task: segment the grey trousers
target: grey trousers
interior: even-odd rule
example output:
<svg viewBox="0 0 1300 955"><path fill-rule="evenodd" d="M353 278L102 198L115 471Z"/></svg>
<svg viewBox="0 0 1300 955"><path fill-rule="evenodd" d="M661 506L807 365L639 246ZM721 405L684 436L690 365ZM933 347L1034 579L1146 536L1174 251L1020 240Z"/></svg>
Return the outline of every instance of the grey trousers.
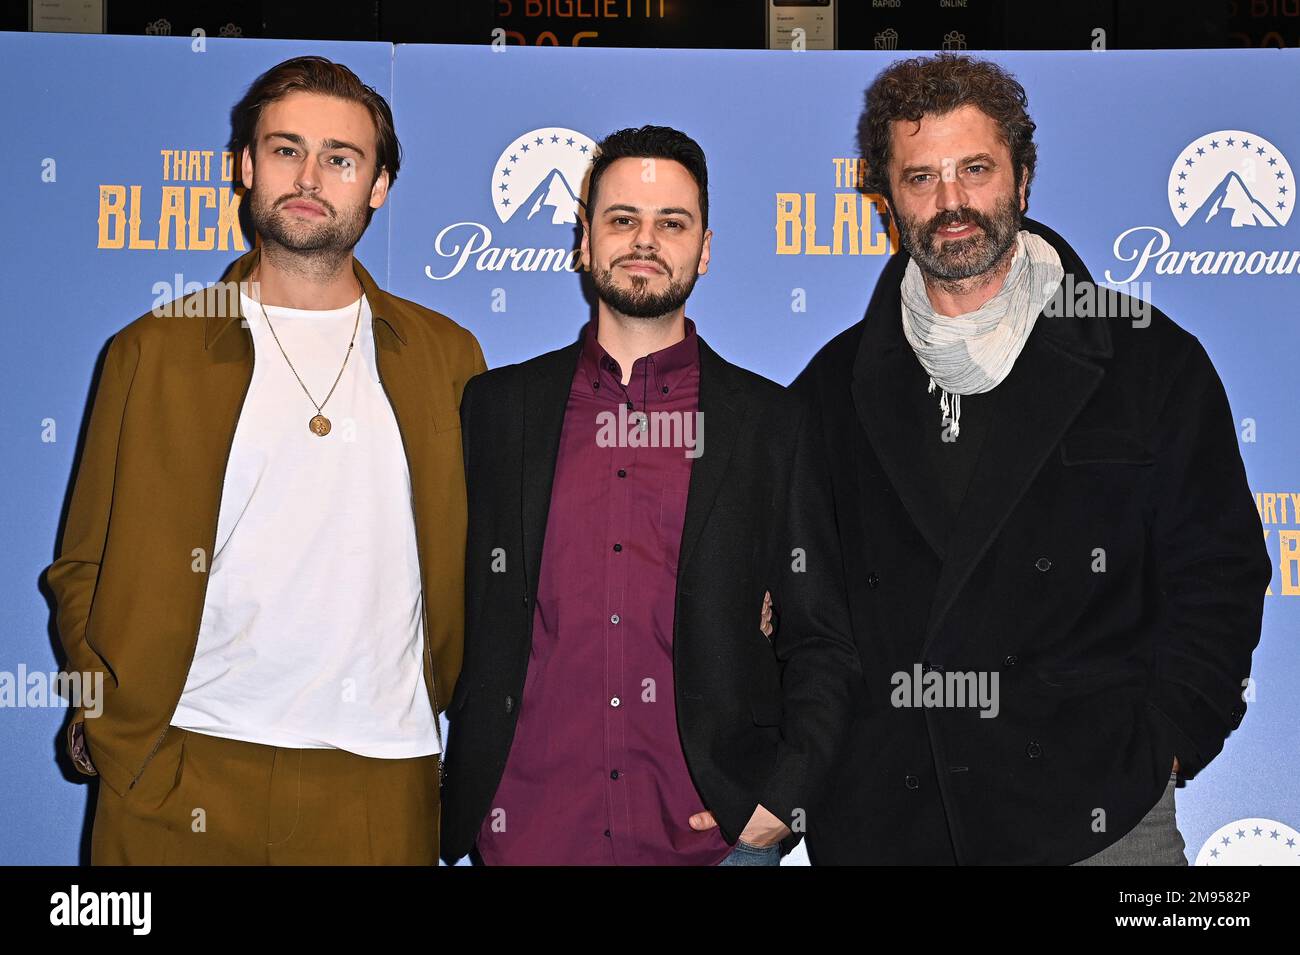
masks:
<svg viewBox="0 0 1300 955"><path fill-rule="evenodd" d="M1143 818L1136 827L1104 850L1073 864L1083 866L1188 866L1184 852L1185 844L1177 825L1175 807L1176 774L1171 774L1168 784L1160 800Z"/></svg>

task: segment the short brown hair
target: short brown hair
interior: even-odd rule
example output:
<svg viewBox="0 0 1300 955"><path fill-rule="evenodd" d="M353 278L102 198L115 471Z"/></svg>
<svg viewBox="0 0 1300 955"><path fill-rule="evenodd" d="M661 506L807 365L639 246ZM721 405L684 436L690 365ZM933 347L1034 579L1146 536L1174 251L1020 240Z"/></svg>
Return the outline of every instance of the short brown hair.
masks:
<svg viewBox="0 0 1300 955"><path fill-rule="evenodd" d="M347 67L319 56L301 56L284 61L266 71L253 82L243 97L234 107L231 114L232 133L229 145L237 163L244 147L252 146L261 112L268 105L293 92L305 92L326 95L358 103L368 110L376 128L376 161L374 179L378 178L380 170L388 170L390 187L396 179L401 159L401 147L396 135L391 108L383 96L371 87L366 85Z"/></svg>
<svg viewBox="0 0 1300 955"><path fill-rule="evenodd" d="M672 160L684 166L698 186L702 229L708 230L708 180L706 158L700 145L685 133L671 127L646 125L639 128L624 128L610 134L597 144L597 151L590 169L587 190L587 208L590 219L595 207L598 182L611 164L619 158L646 158Z"/></svg>
<svg viewBox="0 0 1300 955"><path fill-rule="evenodd" d="M942 115L964 105L974 105L997 123L1011 154L1017 188L1024 174L1026 185L1026 203L1036 164L1036 148L1033 137L1036 126L1027 112L1027 96L1021 84L1006 70L992 62L953 53L898 61L881 72L865 92L865 105L858 124L858 147L867 167L864 192L881 194L892 201L888 174L891 122L900 120L918 122L927 114Z"/></svg>

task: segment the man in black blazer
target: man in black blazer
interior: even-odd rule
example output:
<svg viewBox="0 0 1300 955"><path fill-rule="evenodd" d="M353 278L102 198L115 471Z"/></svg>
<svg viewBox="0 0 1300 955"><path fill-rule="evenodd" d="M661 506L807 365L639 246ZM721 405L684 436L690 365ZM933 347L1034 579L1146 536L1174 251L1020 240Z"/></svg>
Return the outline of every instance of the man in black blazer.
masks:
<svg viewBox="0 0 1300 955"><path fill-rule="evenodd" d="M1024 90L998 66L957 55L894 63L869 88L859 138L872 173L866 189L884 196L905 248L883 270L864 319L827 344L792 387L819 406L827 439L836 443L832 481L855 639L865 678L843 759L809 818L809 853L814 864L1186 864L1174 811L1175 776L1194 777L1215 757L1246 711L1243 695L1271 571L1223 388L1200 342L1147 303L1097 287L1076 252L1053 230L1024 217L1035 155Z"/></svg>
<svg viewBox="0 0 1300 955"><path fill-rule="evenodd" d="M820 427L804 405L778 385L724 361L697 335L684 303L709 260L707 177L703 152L688 136L663 126L618 131L600 144L590 175L581 251L598 293L597 314L574 345L472 378L461 405L469 510L465 663L452 702L442 810L442 853L449 863L472 851L486 864L772 864L802 836L809 802L830 766L859 674L848 626ZM758 626L767 591L781 614L771 640Z"/></svg>

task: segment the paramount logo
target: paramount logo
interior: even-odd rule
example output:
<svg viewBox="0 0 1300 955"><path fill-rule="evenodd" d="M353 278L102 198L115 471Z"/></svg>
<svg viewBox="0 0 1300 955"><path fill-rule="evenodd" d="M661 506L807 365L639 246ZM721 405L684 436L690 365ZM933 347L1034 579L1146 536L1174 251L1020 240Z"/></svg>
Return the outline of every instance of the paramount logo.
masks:
<svg viewBox="0 0 1300 955"><path fill-rule="evenodd" d="M597 144L581 132L561 127L537 128L511 141L493 166L489 201L501 224L511 226L511 237L520 244L495 247L493 229L481 222L463 221L443 227L434 238L434 252L442 266L425 265L426 278L439 281L453 278L471 264L476 271L574 272L580 268L576 228L584 202L586 178ZM557 238L566 244L556 247Z"/></svg>
<svg viewBox="0 0 1300 955"><path fill-rule="evenodd" d="M1130 284L1137 280L1152 262L1156 274L1169 275L1183 274L1202 275L1245 274L1294 275L1300 265L1300 250L1208 250L1204 251L1171 249L1171 235L1163 229L1153 226L1137 226L1124 231L1115 240L1113 254L1118 261L1135 263L1127 277L1115 278L1110 269L1106 270L1106 282L1113 284ZM1140 239L1129 242L1132 236L1145 236L1145 243Z"/></svg>
<svg viewBox="0 0 1300 955"><path fill-rule="evenodd" d="M475 222L460 222L445 227L435 236L434 251L439 258L452 261L444 274L436 274L431 264L425 267L426 277L433 280L454 279L472 260L476 271L559 271L575 272L580 266L580 252L576 249L523 247L493 247L493 233L487 225ZM463 237L463 242L457 239L458 230Z"/></svg>
<svg viewBox="0 0 1300 955"><path fill-rule="evenodd" d="M1204 135L1185 146L1169 171L1167 194L1170 210L1182 233L1189 234L1202 248L1176 249L1170 233L1156 225L1138 225L1117 235L1112 250L1117 261L1133 264L1127 275L1117 276L1107 269L1106 281L1113 284L1132 284L1150 267L1160 275L1293 275L1300 271L1300 250L1279 248L1278 232L1290 221L1296 180L1284 153L1261 135L1241 130L1222 130ZM1245 241L1254 248L1221 247Z"/></svg>

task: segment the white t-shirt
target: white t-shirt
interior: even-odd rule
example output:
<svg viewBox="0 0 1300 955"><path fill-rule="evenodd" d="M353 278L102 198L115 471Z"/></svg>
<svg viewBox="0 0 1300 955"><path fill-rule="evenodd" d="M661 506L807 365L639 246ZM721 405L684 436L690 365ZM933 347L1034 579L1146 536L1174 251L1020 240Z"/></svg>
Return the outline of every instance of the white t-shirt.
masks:
<svg viewBox="0 0 1300 955"><path fill-rule="evenodd" d="M395 416L379 381L368 302L363 307L353 353L323 411L333 428L324 438L311 433L307 423L317 413L277 346L255 301L240 295L256 353L253 376L236 431L227 469L197 648L172 724L201 733L281 747L336 748L370 757L401 758L439 753L434 714L424 680L422 594L409 472ZM358 312L355 303L335 310L265 309L284 349L316 402L324 400L342 365Z"/></svg>

